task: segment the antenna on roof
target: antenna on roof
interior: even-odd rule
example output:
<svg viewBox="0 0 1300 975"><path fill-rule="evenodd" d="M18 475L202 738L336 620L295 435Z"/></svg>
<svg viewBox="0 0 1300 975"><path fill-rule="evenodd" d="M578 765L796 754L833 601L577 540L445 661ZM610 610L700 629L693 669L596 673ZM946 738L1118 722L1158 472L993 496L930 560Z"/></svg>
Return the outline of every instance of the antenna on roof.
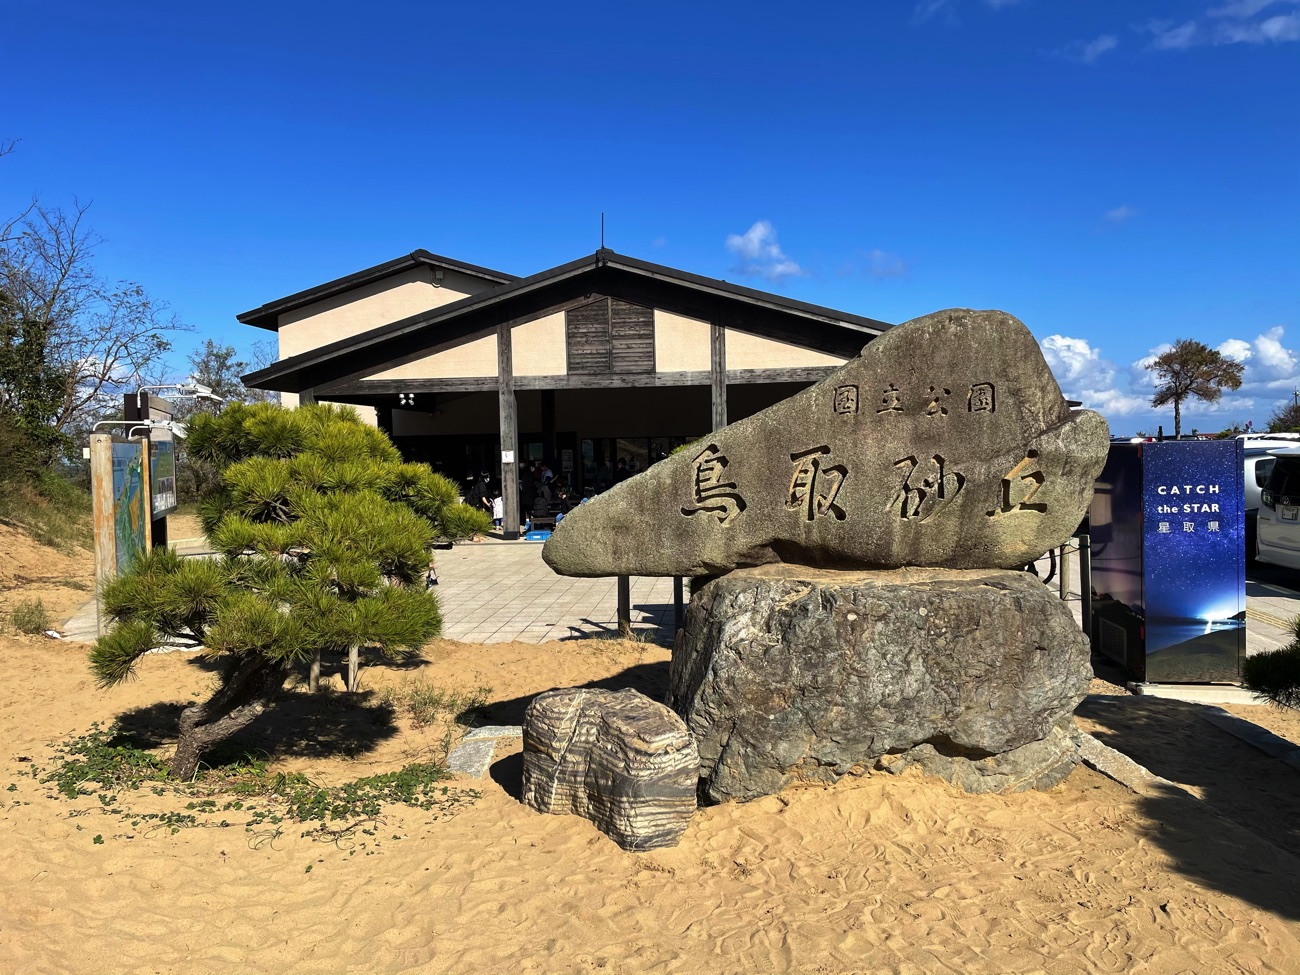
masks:
<svg viewBox="0 0 1300 975"><path fill-rule="evenodd" d="M601 217L601 250L605 249L605 215L602 210Z"/></svg>

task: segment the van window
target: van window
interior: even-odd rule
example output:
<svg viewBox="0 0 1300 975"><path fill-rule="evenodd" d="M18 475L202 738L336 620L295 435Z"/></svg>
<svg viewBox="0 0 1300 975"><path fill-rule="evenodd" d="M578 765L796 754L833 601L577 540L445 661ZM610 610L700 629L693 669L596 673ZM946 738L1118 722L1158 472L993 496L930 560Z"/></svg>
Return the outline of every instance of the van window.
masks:
<svg viewBox="0 0 1300 975"><path fill-rule="evenodd" d="M1277 458L1276 463L1271 472L1265 485L1266 489L1275 494L1287 496L1300 496L1300 458Z"/></svg>
<svg viewBox="0 0 1300 975"><path fill-rule="evenodd" d="M1271 472L1276 462L1276 458L1268 457L1260 460L1255 465L1254 472L1255 482L1258 487L1264 487Z"/></svg>

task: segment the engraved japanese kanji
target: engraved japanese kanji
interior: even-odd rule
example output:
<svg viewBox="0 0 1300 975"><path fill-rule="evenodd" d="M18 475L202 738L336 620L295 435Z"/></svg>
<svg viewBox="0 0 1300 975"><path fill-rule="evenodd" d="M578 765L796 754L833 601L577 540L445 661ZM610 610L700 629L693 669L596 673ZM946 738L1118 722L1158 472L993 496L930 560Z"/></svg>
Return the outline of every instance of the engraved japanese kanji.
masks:
<svg viewBox="0 0 1300 975"><path fill-rule="evenodd" d="M998 509L987 512L989 517L996 519L1006 515L1022 512L1044 513L1047 509L1046 503L1033 501L1045 482L1045 476L1038 464L1038 450L1029 449L1024 458L1011 469L1002 479L1000 485L1000 500Z"/></svg>
<svg viewBox="0 0 1300 975"><path fill-rule="evenodd" d="M716 515L720 524L727 525L746 508L746 504L734 481L724 480L729 462L715 444L710 444L693 460L693 506L682 506L681 513L688 516L707 511Z"/></svg>
<svg viewBox="0 0 1300 975"><path fill-rule="evenodd" d="M991 383L976 383L970 387L968 395L968 412L975 413L985 412L990 413L996 412L995 386Z"/></svg>
<svg viewBox="0 0 1300 975"><path fill-rule="evenodd" d="M945 458L937 454L923 460L911 455L895 462L894 467L906 471L906 475L886 510L898 509L900 518L904 520L916 520L923 523L945 508L961 491L966 481L964 474L947 470Z"/></svg>
<svg viewBox="0 0 1300 975"><path fill-rule="evenodd" d="M803 512L809 522L822 515L831 514L836 520L843 521L847 516L845 510L835 502L848 472L843 465L827 465L825 461L830 452L830 447L825 445L789 455L795 465L790 484L786 505L787 510Z"/></svg>
<svg viewBox="0 0 1300 975"><path fill-rule="evenodd" d="M844 385L835 388L833 403L833 411L837 414L849 415L858 413L858 385Z"/></svg>

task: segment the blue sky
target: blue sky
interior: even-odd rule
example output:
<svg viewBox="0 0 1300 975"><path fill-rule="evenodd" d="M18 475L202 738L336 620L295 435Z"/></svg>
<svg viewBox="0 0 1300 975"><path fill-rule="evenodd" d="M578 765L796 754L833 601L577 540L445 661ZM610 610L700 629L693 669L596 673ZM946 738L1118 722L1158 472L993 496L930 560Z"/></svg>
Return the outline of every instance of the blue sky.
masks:
<svg viewBox="0 0 1300 975"><path fill-rule="evenodd" d="M103 273L140 282L200 331L177 350L208 336L246 348L263 334L235 323L239 311L420 248L524 275L595 251L605 210L608 245L623 253L895 322L949 306L998 307L1022 318L1040 340L1065 390L1103 411L1119 433L1172 421L1144 405L1151 393L1139 361L1166 342L1192 336L1246 361L1247 385L1213 409L1187 408L1185 427L1265 420L1300 381L1300 0L1094 0L923 0L919 2L408 5L286 3L195 5L4 0L0 52L6 83L0 138L22 141L0 164L0 214L16 211L36 193L49 205L90 199Z"/></svg>

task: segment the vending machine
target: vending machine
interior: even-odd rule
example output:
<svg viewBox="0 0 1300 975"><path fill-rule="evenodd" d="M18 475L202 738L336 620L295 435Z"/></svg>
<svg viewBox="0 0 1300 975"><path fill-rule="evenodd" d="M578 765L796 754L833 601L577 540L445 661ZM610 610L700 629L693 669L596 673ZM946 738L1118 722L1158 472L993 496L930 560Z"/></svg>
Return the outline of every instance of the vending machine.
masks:
<svg viewBox="0 0 1300 975"><path fill-rule="evenodd" d="M1113 443L1091 504L1091 631L1094 650L1124 667L1134 681L1149 683L1205 683L1238 681L1245 652L1245 571L1243 445L1236 440Z"/></svg>

